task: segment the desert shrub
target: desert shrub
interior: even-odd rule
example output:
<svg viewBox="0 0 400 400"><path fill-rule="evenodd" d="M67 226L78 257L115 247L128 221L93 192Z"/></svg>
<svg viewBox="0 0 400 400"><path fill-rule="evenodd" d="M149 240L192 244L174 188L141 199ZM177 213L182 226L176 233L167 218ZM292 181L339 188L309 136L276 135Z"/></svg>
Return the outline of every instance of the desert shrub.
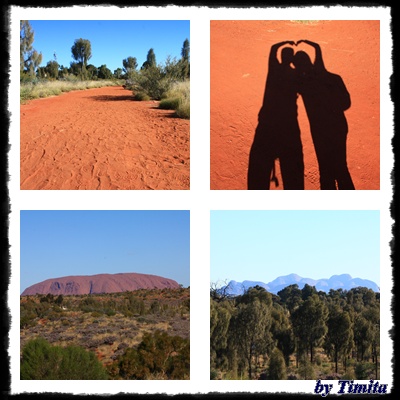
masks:
<svg viewBox="0 0 400 400"><path fill-rule="evenodd" d="M300 365L298 371L301 377L306 380L311 380L315 379L315 372L313 366L311 362L305 359L300 363Z"/></svg>
<svg viewBox="0 0 400 400"><path fill-rule="evenodd" d="M152 334L146 332L143 336L142 341L136 349L132 348L128 348L123 355L119 357L117 362L120 377L124 379L138 379L136 380L150 379L155 376L167 379L188 379L190 369L190 348L188 339L184 339L178 336L170 336L165 332L157 331Z"/></svg>
<svg viewBox="0 0 400 400"><path fill-rule="evenodd" d="M160 101L159 106L160 109L172 110L176 110L179 106L180 102L180 99L178 98L168 98Z"/></svg>
<svg viewBox="0 0 400 400"><path fill-rule="evenodd" d="M132 294L128 296L128 303L127 307L130 312L134 314L136 314L143 315L145 312L145 305L142 299L137 298L137 297Z"/></svg>
<svg viewBox="0 0 400 400"><path fill-rule="evenodd" d="M147 101L151 100L150 96L148 95L144 92L138 92L134 94L134 99L138 101Z"/></svg>
<svg viewBox="0 0 400 400"><path fill-rule="evenodd" d="M32 312L25 312L22 314L21 312L20 321L20 329L25 329L29 327L34 326L36 323L35 319L36 315Z"/></svg>
<svg viewBox="0 0 400 400"><path fill-rule="evenodd" d="M215 369L211 369L210 372L210 380L216 380L218 377L218 373Z"/></svg>
<svg viewBox="0 0 400 400"><path fill-rule="evenodd" d="M91 316L95 318L99 318L102 314L100 312L96 311L95 311L91 313Z"/></svg>
<svg viewBox="0 0 400 400"><path fill-rule="evenodd" d="M164 109L172 109L176 111L176 115L181 118L190 119L190 81L189 80L181 82L176 82L172 84L170 89L166 92L165 96L166 98L160 101L159 108Z"/></svg>
<svg viewBox="0 0 400 400"><path fill-rule="evenodd" d="M44 338L37 338L29 341L24 347L22 354L20 374L22 380L70 380L74 379L79 380L90 380L109 379L106 371L102 365L97 359L95 354L77 346L69 346L64 348L60 346L52 346Z"/></svg>
<svg viewBox="0 0 400 400"><path fill-rule="evenodd" d="M314 359L314 360L316 364L316 365L321 366L322 364L322 359L320 355L321 354L317 354Z"/></svg>
<svg viewBox="0 0 400 400"><path fill-rule="evenodd" d="M33 94L33 85L29 84L23 84L25 85L21 85L20 94L20 102L23 102L34 99L35 98Z"/></svg>
<svg viewBox="0 0 400 400"><path fill-rule="evenodd" d="M347 369L345 373L342 377L342 379L348 380L352 380L356 379L356 375L354 369L354 367L347 367Z"/></svg>
<svg viewBox="0 0 400 400"><path fill-rule="evenodd" d="M148 96L154 100L159 100L165 97L165 95L170 88L172 83L172 79L167 75L166 75L161 66L151 66L134 73L131 77L129 88L132 90L135 96L139 94Z"/></svg>
<svg viewBox="0 0 400 400"><path fill-rule="evenodd" d="M277 348L275 348L272 353L269 364L268 375L268 379L275 380L286 380L287 376L286 365L284 357L281 351Z"/></svg>
<svg viewBox="0 0 400 400"><path fill-rule="evenodd" d="M151 304L150 308L150 312L153 314L155 314L159 313L161 308L159 302L157 301L153 301Z"/></svg>
<svg viewBox="0 0 400 400"><path fill-rule="evenodd" d="M356 379L361 380L366 380L372 378L374 378L375 373L374 370L375 367L373 363L365 362L359 362L357 363L356 363L354 368L354 372L356 376Z"/></svg>

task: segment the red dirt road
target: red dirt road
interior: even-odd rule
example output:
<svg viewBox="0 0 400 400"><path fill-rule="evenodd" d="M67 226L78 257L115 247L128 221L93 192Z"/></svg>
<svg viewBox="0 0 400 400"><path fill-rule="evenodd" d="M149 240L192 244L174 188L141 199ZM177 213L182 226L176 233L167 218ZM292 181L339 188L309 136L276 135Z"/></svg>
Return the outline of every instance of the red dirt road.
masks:
<svg viewBox="0 0 400 400"><path fill-rule="evenodd" d="M190 186L190 121L173 117L173 111L156 109L157 103L152 101L140 102L133 100L132 92L119 87L106 87L97 89L70 92L59 96L32 101L25 105L21 105L20 166L20 189L123 189L188 190Z"/></svg>
<svg viewBox="0 0 400 400"><path fill-rule="evenodd" d="M349 128L347 139L347 162L356 190L378 190L380 186L380 75L379 21L319 21L307 23L301 23L293 21L211 21L211 115L211 133L210 188L216 190L247 190L247 174L250 151L258 121L257 117L262 105L267 74L269 52L272 45L282 41L307 39L320 44L325 65L328 71L341 76L351 97L351 106L345 113ZM307 118L302 100L297 100L305 167L305 190L319 190L319 171ZM283 189L278 163L277 173L280 184L277 188L271 183L271 189ZM309 52L313 60L314 55L303 44L297 48Z"/></svg>

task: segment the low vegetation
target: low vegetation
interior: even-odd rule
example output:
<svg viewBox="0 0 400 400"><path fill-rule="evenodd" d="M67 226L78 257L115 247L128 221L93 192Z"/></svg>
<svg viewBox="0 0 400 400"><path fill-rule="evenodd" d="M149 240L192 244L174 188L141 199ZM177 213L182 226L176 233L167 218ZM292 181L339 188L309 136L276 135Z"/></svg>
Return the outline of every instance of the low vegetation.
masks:
<svg viewBox="0 0 400 400"><path fill-rule="evenodd" d="M81 90L111 86L116 86L121 83L115 80L82 81L75 79L69 80L36 80L25 82L26 83L21 82L20 87L20 102L23 103L30 100L60 95L61 93L68 92L75 90Z"/></svg>
<svg viewBox="0 0 400 400"><path fill-rule="evenodd" d="M161 100L159 104L159 108L166 109L175 110L178 117L183 118L190 119L190 81L184 81L182 82L178 82L172 85L171 89L165 94L165 99Z"/></svg>
<svg viewBox="0 0 400 400"><path fill-rule="evenodd" d="M190 305L189 288L179 289L158 289L109 294L73 296L62 296L42 295L21 297L20 306L21 357L21 379L189 379L190 347L189 335L190 317ZM74 362L74 368L69 367Z"/></svg>
<svg viewBox="0 0 400 400"><path fill-rule="evenodd" d="M241 296L232 297L214 287L210 291L210 352L211 379L324 379L379 379L380 295L367 288L360 287L349 290L331 290L326 293L306 284L301 291L296 283L283 289L275 295L258 286L249 289Z"/></svg>

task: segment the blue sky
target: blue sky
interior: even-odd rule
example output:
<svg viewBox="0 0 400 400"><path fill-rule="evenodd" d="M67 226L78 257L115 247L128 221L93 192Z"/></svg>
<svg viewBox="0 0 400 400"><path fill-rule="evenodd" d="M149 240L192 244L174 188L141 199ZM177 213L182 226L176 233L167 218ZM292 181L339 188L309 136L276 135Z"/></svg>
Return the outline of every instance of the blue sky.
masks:
<svg viewBox="0 0 400 400"><path fill-rule="evenodd" d="M21 211L21 261L21 292L30 285L51 278L73 275L89 275L103 273L121 273L126 272L147 273L173 279L187 288L190 284L189 278L190 270L190 220L189 211Z"/></svg>
<svg viewBox="0 0 400 400"><path fill-rule="evenodd" d="M211 211L210 253L211 257L211 283L220 283L232 280L240 282L247 280L261 281L267 283L278 277L294 273L304 277L315 279L328 278L335 274L347 273L354 277L368 279L380 284L380 223L378 211Z"/></svg>
<svg viewBox="0 0 400 400"><path fill-rule="evenodd" d="M91 41L92 57L87 63L99 67L104 64L113 72L118 68L123 68L122 60L130 56L137 58L139 69L146 60L149 49L153 47L157 63L163 62L168 55L180 59L182 46L186 38L190 41L190 21L122 21L110 21L104 20L88 21L46 20L42 21L36 20L29 20L34 32L34 40L33 47L43 55L41 66L45 66L48 61L54 60L53 54L56 53L58 64L68 67L73 60L71 50L75 40L81 38Z"/></svg>

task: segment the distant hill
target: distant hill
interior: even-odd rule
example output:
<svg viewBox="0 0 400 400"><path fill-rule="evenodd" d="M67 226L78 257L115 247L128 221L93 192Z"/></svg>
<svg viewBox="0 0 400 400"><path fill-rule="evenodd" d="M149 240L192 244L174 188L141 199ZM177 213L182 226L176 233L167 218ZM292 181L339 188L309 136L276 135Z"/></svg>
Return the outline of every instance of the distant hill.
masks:
<svg viewBox="0 0 400 400"><path fill-rule="evenodd" d="M315 286L317 291L322 291L329 292L330 289L339 289L348 290L360 286L369 288L376 292L379 292L379 286L374 282L369 280L358 278L353 278L348 274L334 275L327 279L320 279L316 280L309 278L304 278L294 273L285 276L281 276L268 283L264 283L259 281L252 281L246 280L242 282L231 281L220 290L225 290L225 293L234 296L243 294L248 288L258 285L264 288L269 292L275 294L289 285L297 284L301 290L306 285Z"/></svg>
<svg viewBox="0 0 400 400"><path fill-rule="evenodd" d="M134 273L118 273L116 274L102 274L83 276L71 276L49 279L33 285L27 288L23 291L22 296L39 294L68 295L96 294L105 293L110 293L132 291L140 289L148 289L179 288L180 286L176 281L166 278L154 275Z"/></svg>

